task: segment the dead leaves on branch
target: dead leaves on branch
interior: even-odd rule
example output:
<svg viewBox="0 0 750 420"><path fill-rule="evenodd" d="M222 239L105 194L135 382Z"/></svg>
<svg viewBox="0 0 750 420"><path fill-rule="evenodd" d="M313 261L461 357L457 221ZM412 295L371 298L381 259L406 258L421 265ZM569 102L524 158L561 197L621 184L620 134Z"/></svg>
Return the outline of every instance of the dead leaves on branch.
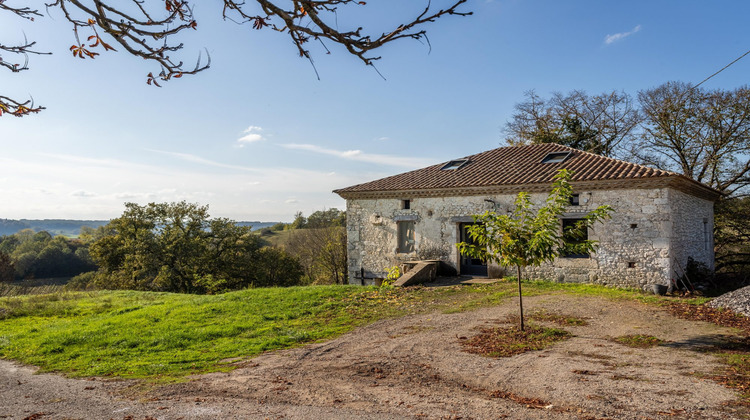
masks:
<svg viewBox="0 0 750 420"><path fill-rule="evenodd" d="M0 96L0 118L4 115L10 115L18 117L22 117L26 115L39 112L46 108L39 106L35 106L32 100L24 102L19 102L3 96Z"/></svg>
<svg viewBox="0 0 750 420"><path fill-rule="evenodd" d="M87 39L94 42L88 45L78 42L69 48L75 57L92 59L100 54L92 49L102 46L105 51L116 50L96 32L97 28L108 34L130 54L159 63L161 70L157 79L151 71L146 79L148 85L160 86L159 82L183 75L194 74L210 67L210 57L203 63L200 57L192 70L185 69L182 61L172 60L168 54L182 49L183 44L170 43L169 37L187 29L198 29L191 6L187 0L168 0L156 1L132 0L137 7L133 11L103 0L91 0L95 7L89 7L80 0L57 0L47 7L59 7L73 26L78 41L78 29L89 28L95 32ZM370 56L369 52L397 39L406 38L421 39L427 36L423 26L445 15L467 16L472 12L462 12L458 8L468 0L450 0L449 7L435 10L429 0L417 17L377 36L363 34L363 28L354 22L355 31L339 30L338 11L341 6L366 6L368 2L353 0L326 0L320 1L298 0L256 0L249 2L224 0L223 18L240 23L249 23L254 30L269 28L288 35L297 48L299 55L312 61L310 52L305 45L312 40L319 41L328 55L331 51L324 45L325 40L341 45L351 54L356 56L369 65L381 57ZM166 14L150 11L147 6L156 3L163 4Z"/></svg>
<svg viewBox="0 0 750 420"><path fill-rule="evenodd" d="M172 42L170 37L188 29L198 29L189 0L132 0L128 2L105 0L51 0L46 5L47 9L59 9L73 26L76 42L68 48L73 56L82 59L95 59L102 51L118 51L112 44L118 44L126 53L159 64L160 70L156 77L153 71L148 73L146 83L159 87L161 82L200 72L210 67L211 58L207 50L205 60L199 53L194 68L185 68L184 62L169 56L183 48L183 43ZM307 43L317 40L328 55L330 51L324 42L335 43L370 66L381 57L370 54L386 44L398 39L407 38L419 40L426 39L425 25L447 15L466 16L473 14L458 9L469 0L443 0L448 6L441 9L433 7L431 0L425 0L425 7L413 18L407 18L401 23L379 35L366 34L359 21L347 23L355 30L339 30L339 8L347 6L366 7L368 2L355 0L260 0L244 1L224 0L223 18L240 23L249 23L254 30L270 28L290 37L300 56L308 59L315 69ZM45 108L5 100L0 115L9 114L19 116L37 112ZM0 12L7 11L29 20L42 15L36 10L27 7L13 8L0 0ZM28 42L20 47L0 47L0 51L24 54L28 60L28 54L46 54L31 50L34 42ZM27 69L27 65L13 64L0 60L0 66L15 72ZM78 30L92 31L84 43L80 40Z"/></svg>
<svg viewBox="0 0 750 420"><path fill-rule="evenodd" d="M78 57L84 59L87 57L93 59L100 54L87 49L90 48L103 47L105 51L116 51L116 49L102 40L96 29L96 22L92 19L88 19L85 26L90 27L94 33L87 38L89 42L93 40L93 43L89 44L88 48L82 43L80 41L78 33L78 26L74 27L75 36L78 43L73 45L69 48L74 57Z"/></svg>
<svg viewBox="0 0 750 420"><path fill-rule="evenodd" d="M100 54L91 51L85 48L85 45L72 45L69 50L72 51L74 57L78 57L85 60L85 57L93 58Z"/></svg>

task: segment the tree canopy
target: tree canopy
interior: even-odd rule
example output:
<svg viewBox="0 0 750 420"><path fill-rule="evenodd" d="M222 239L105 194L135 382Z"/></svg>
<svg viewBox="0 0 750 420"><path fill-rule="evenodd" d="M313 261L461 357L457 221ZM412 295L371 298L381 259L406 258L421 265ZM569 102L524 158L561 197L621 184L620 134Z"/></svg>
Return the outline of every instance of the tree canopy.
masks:
<svg viewBox="0 0 750 420"><path fill-rule="evenodd" d="M177 55L184 45L173 39L182 32L199 28L193 9L193 2L186 0L135 0L123 1L101 0L50 0L46 5L47 12L58 10L73 27L74 43L69 49L72 54L81 59L93 59L103 52L122 51L157 65L159 69L148 73L146 83L156 86L170 80L198 73L209 68L212 63L208 54L198 56L194 65L185 64ZM310 41L318 42L326 52L331 53L327 45L337 45L369 66L381 57L374 53L388 43L405 38L419 40L426 38L425 26L447 15L465 16L472 14L459 8L466 0L447 0L445 8L435 8L429 0L410 17L404 17L399 24L379 34L372 33L359 22L347 22L339 17L339 12L353 8L368 8L368 2L355 0L258 0L244 1L224 0L220 10L225 20L248 25L254 30L273 30L289 36L299 55L311 61ZM6 45L0 41L0 53L5 53L6 57L0 57L0 66L15 73L29 69L29 55L47 54L37 49L36 42L25 39L23 43L16 45ZM0 91L0 115L6 114L22 116L45 109L30 100L24 101L3 96ZM11 5L1 0L0 10L31 21L44 16L32 7ZM23 62L10 61L7 56L20 57Z"/></svg>
<svg viewBox="0 0 750 420"><path fill-rule="evenodd" d="M97 287L180 292L185 293L213 293L253 286L286 286L298 284L303 271L297 262L281 251L262 249L261 237L251 232L251 226L239 226L229 219L219 218L209 219L208 207L184 202L172 203L153 203L143 206L128 202L122 216L112 220L105 228L113 233L102 237L90 245L90 253L100 267L93 282Z"/></svg>
<svg viewBox="0 0 750 420"><path fill-rule="evenodd" d="M20 279L48 278L57 277L70 277L94 269L94 265L88 254L87 243L81 239L73 239L60 236L53 236L45 231L35 232L31 229L24 229L14 234L0 237L0 253L7 254L8 260L4 263L0 262L0 267L6 267L6 280L7 278L7 266L13 266L13 278Z"/></svg>

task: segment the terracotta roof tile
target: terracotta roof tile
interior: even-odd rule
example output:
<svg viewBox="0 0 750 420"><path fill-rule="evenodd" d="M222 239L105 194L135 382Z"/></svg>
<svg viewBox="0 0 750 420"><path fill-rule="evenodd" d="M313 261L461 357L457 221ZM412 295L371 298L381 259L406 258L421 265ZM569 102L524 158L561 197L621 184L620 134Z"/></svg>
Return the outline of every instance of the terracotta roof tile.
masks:
<svg viewBox="0 0 750 420"><path fill-rule="evenodd" d="M538 144L525 146L504 147L465 157L470 161L458 170L440 170L447 162L408 172L337 190L335 192L341 194L360 192L385 191L395 191L511 185L549 184L558 170L564 168L574 172L571 181L592 181L637 179L682 176L675 173L657 169L581 151L557 144ZM571 151L570 155L561 163L542 163L543 158L549 153Z"/></svg>

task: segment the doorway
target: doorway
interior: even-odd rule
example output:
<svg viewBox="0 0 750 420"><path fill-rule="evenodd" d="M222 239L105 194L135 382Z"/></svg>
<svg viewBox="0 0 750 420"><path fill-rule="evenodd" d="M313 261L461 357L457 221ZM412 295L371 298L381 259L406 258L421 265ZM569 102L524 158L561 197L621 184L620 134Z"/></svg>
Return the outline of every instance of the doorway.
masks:
<svg viewBox="0 0 750 420"><path fill-rule="evenodd" d="M462 255L460 257L460 275L488 276L488 274L486 261L477 258L473 258ZM468 227L477 224L475 223L459 223L460 241L472 244L477 244L468 234Z"/></svg>

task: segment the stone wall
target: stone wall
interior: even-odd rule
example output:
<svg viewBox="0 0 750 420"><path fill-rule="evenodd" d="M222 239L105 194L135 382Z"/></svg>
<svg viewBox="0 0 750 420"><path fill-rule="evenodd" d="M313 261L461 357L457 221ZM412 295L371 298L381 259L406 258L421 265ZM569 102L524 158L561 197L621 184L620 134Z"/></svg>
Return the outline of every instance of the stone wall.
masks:
<svg viewBox="0 0 750 420"><path fill-rule="evenodd" d="M670 190L670 201L673 217L673 230L672 234L673 242L673 264L680 264L674 268L678 275L682 275L682 271L685 267L690 256L696 261L704 263L710 268L714 268L714 247L713 230L714 226L713 207L713 202L697 198L679 191Z"/></svg>
<svg viewBox="0 0 750 420"><path fill-rule="evenodd" d="M607 204L616 209L611 218L589 230L589 239L600 241L598 250L588 258L558 258L554 263L535 268L528 268L526 274L534 277L567 282L586 282L627 287L647 288L650 283L667 284L672 275L674 258L684 264L688 255L701 261L713 261L712 235L707 251L703 227L704 218L708 219L708 236L712 233L713 203L667 188L655 189L627 189L579 191L580 206L569 206L564 217L579 218L599 205ZM360 274L364 270L366 283L371 283L373 278L383 278L388 268L406 261L422 259L439 259L458 270L460 258L456 245L460 238L459 223L472 221L471 216L490 210L505 212L512 208L515 194L473 196L383 199L347 199L347 221L350 283L361 284ZM399 253L397 247L397 221L415 221L415 252ZM548 197L544 192L530 195L531 203L540 204ZM505 272L502 267L489 267L490 276L502 276ZM410 199L410 209L402 210L403 199Z"/></svg>

